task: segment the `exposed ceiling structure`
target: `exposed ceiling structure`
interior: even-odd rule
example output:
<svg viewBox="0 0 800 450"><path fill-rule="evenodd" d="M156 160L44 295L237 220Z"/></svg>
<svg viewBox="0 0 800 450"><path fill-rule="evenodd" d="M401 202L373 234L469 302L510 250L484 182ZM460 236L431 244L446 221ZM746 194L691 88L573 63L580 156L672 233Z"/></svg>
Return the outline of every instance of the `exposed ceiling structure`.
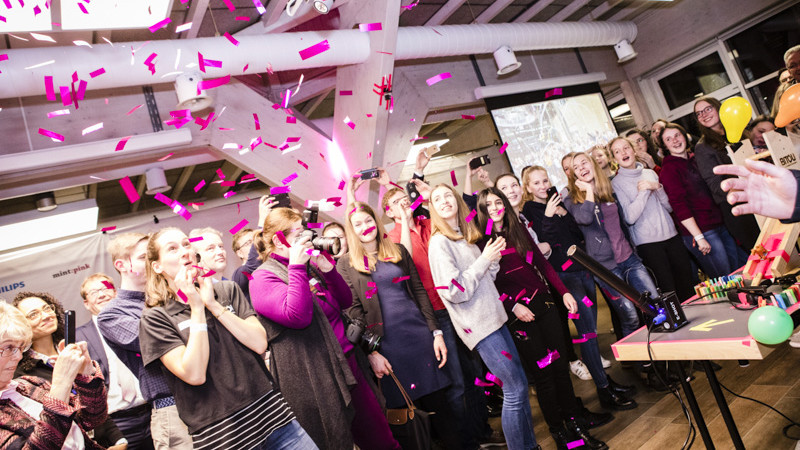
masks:
<svg viewBox="0 0 800 450"><path fill-rule="evenodd" d="M149 196L129 204L116 180L129 175L138 190L144 190L144 170L153 167L164 167L173 190L166 194L184 204L222 197L227 191L260 192L298 174L291 191L296 200L325 198L340 195L339 184L349 171L395 163L405 158L414 137L444 132L452 138L492 127L483 105L471 93L480 83L513 82L584 70L595 61L615 65L611 44L603 43L602 54L588 52L583 60L574 45L526 46L516 55L524 60L521 74L497 78L490 51L470 59L467 52L452 51L446 56L401 58L400 54L413 43L423 56L439 50L436 40L460 31L446 26L490 24L583 24L631 21L677 3L639 0L336 0L330 14L318 15L307 0L302 0L295 16L286 15L287 0L172 0L169 25L153 32L147 29L46 32L52 41L38 39L29 33L6 33L0 44L0 81L9 74L8 67L25 57L48 67L29 68L39 93L0 99L0 216L28 208L34 193L53 190L61 200L96 197L102 220L165 208ZM186 51L174 58L172 53L152 51L163 43L200 47L201 38L213 38L214 51L202 54L209 62L207 79L222 79L214 64L223 65L232 79L211 90L216 104L176 125L177 99L172 85L176 73L198 66L198 51ZM359 40L370 50L358 64L317 64L312 56L306 68L270 71L270 64L237 64L278 52L291 53L312 46L328 37L332 49L318 58L356 58L358 44L343 49L336 36ZM112 48L129 56L131 71L144 69L147 55L158 52L148 84L95 89L89 69L107 69L94 83L122 75L100 50ZM89 82L81 101L68 103L59 88L69 76ZM162 146L134 145L138 138L156 140L177 128L190 131L183 141ZM252 173L260 180L236 188L219 184L218 168L231 180ZM393 110L373 90L387 84L391 73ZM64 63L65 55L79 46L81 50L81 69L68 70L77 62ZM352 37L359 24L380 23L383 29ZM45 96L47 70L55 79L55 98ZM264 39L263 51L243 51L250 39ZM446 71L453 77L432 87L427 80ZM529 33L545 39L563 32L555 27L553 32ZM188 30L176 33L177 25L192 23ZM617 89L618 81L612 80L602 88ZM451 146L450 153L475 149ZM286 41L265 40L280 34ZM411 31L430 35L416 39ZM462 116L477 116L479 120L465 120ZM398 177L402 164L392 174ZM206 187L194 189L203 180ZM559 52L546 50L567 47Z"/></svg>

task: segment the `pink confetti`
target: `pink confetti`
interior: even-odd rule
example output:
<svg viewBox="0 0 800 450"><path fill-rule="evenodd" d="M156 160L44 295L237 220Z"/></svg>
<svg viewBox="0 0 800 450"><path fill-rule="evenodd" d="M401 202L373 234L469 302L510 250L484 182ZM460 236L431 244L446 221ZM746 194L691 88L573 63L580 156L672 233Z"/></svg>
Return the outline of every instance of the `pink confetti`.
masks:
<svg viewBox="0 0 800 450"><path fill-rule="evenodd" d="M203 277L203 278L212 276L217 273L214 270L210 269L206 270L201 267L197 266L194 267L198 267L205 272L204 273L204 274L200 276Z"/></svg>
<svg viewBox="0 0 800 450"><path fill-rule="evenodd" d="M196 210L197 210L201 209L199 207L204 205L203 201L198 203L189 203L189 206Z"/></svg>
<svg viewBox="0 0 800 450"><path fill-rule="evenodd" d="M249 21L250 19L249 17L245 16L237 16L236 15L235 20L240 21Z"/></svg>
<svg viewBox="0 0 800 450"><path fill-rule="evenodd" d="M104 124L101 122L94 125L88 127L82 130L82 135L86 136L85 135L93 132L103 128Z"/></svg>
<svg viewBox="0 0 800 450"><path fill-rule="evenodd" d="M516 249L513 247L507 247L507 248L501 251L501 255L505 256L506 255L514 253L516 253Z"/></svg>
<svg viewBox="0 0 800 450"><path fill-rule="evenodd" d="M231 12L233 12L235 11L235 7L230 0L223 0L223 1Z"/></svg>
<svg viewBox="0 0 800 450"><path fill-rule="evenodd" d="M505 351L501 351L501 354L510 360L514 359L513 358L511 354Z"/></svg>
<svg viewBox="0 0 800 450"><path fill-rule="evenodd" d="M422 204L424 200L421 195L410 205L411 210L415 210Z"/></svg>
<svg viewBox="0 0 800 450"><path fill-rule="evenodd" d="M282 180L282 184L287 185L292 181L298 177L297 172L293 173Z"/></svg>
<svg viewBox="0 0 800 450"><path fill-rule="evenodd" d="M454 187L458 185L456 175L454 170L450 170L452 171L450 172L452 184Z"/></svg>
<svg viewBox="0 0 800 450"><path fill-rule="evenodd" d="M275 186L277 187L272 187L270 190L270 195L273 195L283 193L288 193L292 192L290 186Z"/></svg>
<svg viewBox="0 0 800 450"><path fill-rule="evenodd" d="M126 115L130 115L131 114L138 109L144 106L144 104L139 104L131 109L131 110L126 113Z"/></svg>
<svg viewBox="0 0 800 450"><path fill-rule="evenodd" d="M226 75L226 76L214 79L208 80L203 80L198 83L197 89L200 91L215 88L226 84L230 82L230 75Z"/></svg>
<svg viewBox="0 0 800 450"><path fill-rule="evenodd" d="M485 387L489 387L493 386L493 384L482 380L480 378L476 377L474 383L477 386Z"/></svg>
<svg viewBox="0 0 800 450"><path fill-rule="evenodd" d="M451 78L451 76L450 72L444 72L430 78L426 80L427 86L431 86L445 79Z"/></svg>
<svg viewBox="0 0 800 450"><path fill-rule="evenodd" d="M260 14L262 15L265 14L266 10L260 0L253 0L254 5L259 13Z"/></svg>
<svg viewBox="0 0 800 450"><path fill-rule="evenodd" d="M159 159L156 161L162 162L168 159L174 155L174 153L170 153Z"/></svg>
<svg viewBox="0 0 800 450"><path fill-rule="evenodd" d="M413 382L410 386L410 387L412 390L416 388L416 386Z"/></svg>
<svg viewBox="0 0 800 450"><path fill-rule="evenodd" d="M469 334L473 332L472 331L470 328L465 328L467 329L463 329L463 330L465 334Z"/></svg>
<svg viewBox="0 0 800 450"><path fill-rule="evenodd" d="M67 106L71 104L72 104L72 97L68 86L60 86L59 88L63 106Z"/></svg>
<svg viewBox="0 0 800 450"><path fill-rule="evenodd" d="M369 263L368 258L365 254L363 258L365 270L369 271Z"/></svg>
<svg viewBox="0 0 800 450"><path fill-rule="evenodd" d="M452 279L451 281L454 286L458 288L461 292L465 292L465 290L463 286L458 283L455 279Z"/></svg>
<svg viewBox="0 0 800 450"><path fill-rule="evenodd" d="M346 184L347 183L343 180L341 180L338 186L338 190L343 190Z"/></svg>
<svg viewBox="0 0 800 450"><path fill-rule="evenodd" d="M116 226L108 226L110 227L105 227L101 229L101 232L104 232L111 231L117 228ZM105 284L108 281L104 281Z"/></svg>
<svg viewBox="0 0 800 450"><path fill-rule="evenodd" d="M447 290L450 288L447 286L435 286L435 289L438 290Z"/></svg>
<svg viewBox="0 0 800 450"><path fill-rule="evenodd" d="M555 95L562 95L562 88L555 88L545 93L545 98L548 98Z"/></svg>
<svg viewBox="0 0 800 450"><path fill-rule="evenodd" d="M296 161L307 170L309 169L309 168L308 164L305 163L301 160Z"/></svg>
<svg viewBox="0 0 800 450"><path fill-rule="evenodd" d="M341 90L340 92L339 90L339 95L342 96L351 96L353 95L353 91L351 90Z"/></svg>
<svg viewBox="0 0 800 450"><path fill-rule="evenodd" d="M53 77L51 76L46 76L44 77L46 92L46 96L48 101L55 101L56 99L53 81Z"/></svg>
<svg viewBox="0 0 800 450"><path fill-rule="evenodd" d="M248 279L248 280L252 281L253 279L253 277L251 273L246 271L242 271L242 275L243 273Z"/></svg>
<svg viewBox="0 0 800 450"><path fill-rule="evenodd" d="M189 242L197 242L203 240L203 237L201 236L195 236L197 237L189 238Z"/></svg>
<svg viewBox="0 0 800 450"><path fill-rule="evenodd" d="M184 293L179 289L176 293L176 294L184 303L188 303L188 298L185 293Z"/></svg>
<svg viewBox="0 0 800 450"><path fill-rule="evenodd" d="M568 313L568 319L578 320L580 317L579 313Z"/></svg>
<svg viewBox="0 0 800 450"><path fill-rule="evenodd" d="M485 232L486 235L491 235L493 229L493 225L494 223L492 219L489 219L487 222Z"/></svg>
<svg viewBox="0 0 800 450"><path fill-rule="evenodd" d="M578 344L582 343L587 342L587 339L584 337L576 339L572 339L572 343L574 344Z"/></svg>
<svg viewBox="0 0 800 450"><path fill-rule="evenodd" d="M508 146L508 142L504 143L503 144L498 150L499 153L502 154L504 153Z"/></svg>
<svg viewBox="0 0 800 450"><path fill-rule="evenodd" d="M106 73L104 68L101 67L101 68L94 71L90 72L90 76L91 78L95 78L105 73Z"/></svg>
<svg viewBox="0 0 800 450"><path fill-rule="evenodd" d="M155 65L153 62L157 55L157 53L151 53L148 57L144 62L143 64L146 65L153 75L155 74L156 68L155 70Z"/></svg>
<svg viewBox="0 0 800 450"><path fill-rule="evenodd" d="M153 33L165 27L170 23L171 23L171 19L168 17L161 21L149 27L150 32Z"/></svg>
<svg viewBox="0 0 800 450"><path fill-rule="evenodd" d="M359 29L361 32L378 31L382 30L382 25L379 21L378 23L359 24Z"/></svg>
<svg viewBox="0 0 800 450"><path fill-rule="evenodd" d="M330 50L330 44L326 39L320 42L298 52L302 60L305 60L324 52Z"/></svg>
<svg viewBox="0 0 800 450"><path fill-rule="evenodd" d="M276 233L276 235L281 243L285 246L287 247L291 247L284 234L282 231L278 230Z"/></svg>
<svg viewBox="0 0 800 450"><path fill-rule="evenodd" d="M374 226L368 228L361 233L363 236L367 236L368 235L377 228Z"/></svg>
<svg viewBox="0 0 800 450"><path fill-rule="evenodd" d="M393 283L399 283L406 280L410 279L410 276L404 276L400 277L394 277L393 279Z"/></svg>
<svg viewBox="0 0 800 450"><path fill-rule="evenodd" d="M585 443L583 439L577 439L579 440L568 442L567 444L567 448L568 450L572 450L574 448L582 447L586 444Z"/></svg>
<svg viewBox="0 0 800 450"><path fill-rule="evenodd" d="M356 126L356 124L348 117L350 116L346 116L343 121L349 127L354 130Z"/></svg>
<svg viewBox="0 0 800 450"><path fill-rule="evenodd" d="M461 115L462 119L471 120L475 120L476 116L474 115L463 115L463 114Z"/></svg>
<svg viewBox="0 0 800 450"><path fill-rule="evenodd" d="M324 228L324 224L322 223L308 223L307 226L310 229L319 229Z"/></svg>
<svg viewBox="0 0 800 450"><path fill-rule="evenodd" d="M582 301L587 307L591 307L593 304L593 302L587 297L589 296L585 296L582 300Z"/></svg>
<svg viewBox="0 0 800 450"><path fill-rule="evenodd" d="M247 219L243 219L236 225L229 230L230 234L235 234L243 228L248 225L249 221Z"/></svg>
<svg viewBox="0 0 800 450"><path fill-rule="evenodd" d="M286 123L291 124L295 124L296 122L296 118L292 116L287 116L286 119Z"/></svg>
<svg viewBox="0 0 800 450"><path fill-rule="evenodd" d="M50 137L52 139L57 141L62 142L65 140L64 136L49 130L47 130L43 128L39 128L38 133L44 136Z"/></svg>
<svg viewBox="0 0 800 450"><path fill-rule="evenodd" d="M519 330L515 332L520 336L524 338L527 338L527 333L524 331Z"/></svg>
<svg viewBox="0 0 800 450"><path fill-rule="evenodd" d="M119 151L123 150L126 145L128 141L132 136L128 136L123 138L116 144L115 151Z"/></svg>
<svg viewBox="0 0 800 450"><path fill-rule="evenodd" d="M526 254L526 258L525 259L528 265L532 263L533 253L532 251L528 251Z"/></svg>
<svg viewBox="0 0 800 450"><path fill-rule="evenodd" d="M503 382L497 377L490 372L487 372L486 376L486 380L490 381L502 388L503 386Z"/></svg>
<svg viewBox="0 0 800 450"><path fill-rule="evenodd" d="M140 197L130 178L127 176L119 180L120 185L127 196L130 203L134 203L140 199Z"/></svg>
<svg viewBox="0 0 800 450"><path fill-rule="evenodd" d="M226 33L225 31L224 36L229 42L235 46L237 46L239 45L239 41L237 40L231 35L227 32Z"/></svg>
<svg viewBox="0 0 800 450"><path fill-rule="evenodd" d="M572 264L572 260L568 259L563 265L562 263L561 269L562 267L562 271L566 271L566 269L570 267Z"/></svg>
<svg viewBox="0 0 800 450"><path fill-rule="evenodd" d="M196 193L205 186L206 182L205 180L200 180L200 181L194 188L194 190Z"/></svg>
<svg viewBox="0 0 800 450"><path fill-rule="evenodd" d="M232 196L236 195L236 192L232 191L229 191L224 194L223 193L223 198L227 199L228 198L232 197Z"/></svg>
<svg viewBox="0 0 800 450"><path fill-rule="evenodd" d="M260 130L260 124L258 116L256 113L253 113L253 116L255 125L255 129L256 131Z"/></svg>
<svg viewBox="0 0 800 450"><path fill-rule="evenodd" d="M470 213L470 214L466 216L465 221L466 222L468 223L472 221L476 215L477 213L477 211L473 209Z"/></svg>
<svg viewBox="0 0 800 450"><path fill-rule="evenodd" d="M537 362L538 368L543 369L549 365L554 361L560 357L558 350L551 350L553 351L548 350L548 354L543 358Z"/></svg>

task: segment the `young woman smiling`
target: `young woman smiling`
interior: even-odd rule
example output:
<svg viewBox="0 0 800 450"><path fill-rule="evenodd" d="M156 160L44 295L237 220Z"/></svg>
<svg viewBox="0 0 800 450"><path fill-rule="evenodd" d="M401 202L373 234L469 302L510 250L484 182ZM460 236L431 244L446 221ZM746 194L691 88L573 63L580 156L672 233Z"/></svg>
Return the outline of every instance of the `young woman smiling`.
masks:
<svg viewBox="0 0 800 450"><path fill-rule="evenodd" d="M616 174L617 168L616 163L613 159L608 149L605 145L594 145L588 152L601 170L607 178L612 179Z"/></svg>
<svg viewBox="0 0 800 450"><path fill-rule="evenodd" d="M653 170L657 173L660 172L663 157L658 155L658 152L647 134L643 130L637 129L633 129L626 132L624 136L630 141L635 152L636 159L643 164L644 168ZM614 157L613 149L609 148L610 154Z"/></svg>
<svg viewBox="0 0 800 450"><path fill-rule="evenodd" d="M263 449L281 447L303 449L317 449L316 445L298 423L277 388L273 386L262 357L267 348L266 332L259 322L253 309L238 286L230 281L212 282L195 263L196 254L187 236L178 228L165 228L152 235L147 247L147 267L146 308L143 313L140 329L140 341L144 366L154 364L163 369L181 419L188 426L195 449L228 448L250 448Z"/></svg>
<svg viewBox="0 0 800 450"><path fill-rule="evenodd" d="M569 194L564 200L565 207L573 216L583 232L586 242L587 254L625 281L639 292L649 292L653 298L658 295L654 282L629 242L628 231L623 222L621 209L613 193L610 181L588 154L578 152L573 159L573 171L569 181ZM620 315L624 337L633 332L639 325L639 319L635 307L631 301L623 297L604 282L598 279L598 284L611 295L612 304Z"/></svg>
<svg viewBox="0 0 800 450"><path fill-rule="evenodd" d="M429 256L433 279L436 285L446 288L440 290L440 296L444 301L458 335L470 350L476 349L493 376L502 380L502 388L504 396L501 422L509 450L527 450L539 448L535 438L528 395L527 378L511 336L505 324L508 318L493 280L499 271L499 261L506 246L505 240L501 237L487 242L482 252L476 244L481 235L472 223L465 220L470 211L451 185L439 184L431 193L432 235L429 242Z"/></svg>
<svg viewBox="0 0 800 450"><path fill-rule="evenodd" d="M755 246L760 230L752 214L734 216L731 211L733 207L727 202L726 195L720 185L725 176L713 174L713 168L722 164L732 164L726 150L727 142L726 131L720 119L719 112L721 105L720 101L707 95L695 101L694 112L701 131L701 138L695 147L696 162L698 169L709 189L715 202L720 209L725 227L734 238L741 249L735 253L735 269L745 264L748 252ZM746 131L742 138L749 138L749 131Z"/></svg>
<svg viewBox="0 0 800 450"><path fill-rule="evenodd" d="M495 280L495 285L501 294L502 303L511 319L505 324L514 337L514 343L529 374L533 375L539 404L552 435L559 449L566 449L568 443L581 438L590 449L608 449L605 444L591 436L576 419L582 412L573 390L566 358L549 356L554 351L563 356L568 344L564 340L559 316L555 305L560 299L571 314L578 313L577 302L558 277L555 271L536 247L531 236L515 216L507 212L512 209L510 202L498 188L488 188L480 192L478 200L478 227L488 232L477 245L482 248L488 243L501 237L516 250L501 257L499 271ZM557 291L561 299L552 298L548 283Z"/></svg>
<svg viewBox="0 0 800 450"><path fill-rule="evenodd" d="M632 240L644 264L652 270L657 284L663 292L674 291L681 301L686 300L694 294L691 278L691 263L670 215L672 211L667 195L660 183L655 171L645 168L639 160L633 144L628 138L618 137L609 141L609 146L619 166L618 174L611 182L630 232Z"/></svg>
<svg viewBox="0 0 800 450"><path fill-rule="evenodd" d="M604 369L612 364L601 356L597 338L597 300L595 283L591 274L578 264L566 264L569 259L566 253L567 249L574 244L585 250L583 234L572 216L562 205L561 195L556 195L548 200L547 191L551 185L546 169L540 166L533 166L524 172L523 176L527 196L533 200L527 202L523 211L531 220L532 226L545 242L551 243L553 253L549 261L568 291L576 298L589 298L591 305L582 301L577 302L579 317L573 320L577 333L583 337L580 345L584 368L595 383L601 403L607 409L620 410L631 409L637 406L636 402L627 396L630 392L627 386L619 385L609 378ZM615 330L620 328L615 309L609 304L612 318L618 321L614 323ZM570 370L575 373L575 363L570 362Z"/></svg>
<svg viewBox="0 0 800 450"><path fill-rule="evenodd" d="M727 275L736 267L737 246L723 224L722 215L700 173L695 161L695 157L688 154L688 137L686 131L678 124L671 123L666 125L662 135L662 145L670 154L664 157L664 162L659 178L667 195L674 214L680 225L680 232L685 245L696 258L702 270L711 278Z"/></svg>

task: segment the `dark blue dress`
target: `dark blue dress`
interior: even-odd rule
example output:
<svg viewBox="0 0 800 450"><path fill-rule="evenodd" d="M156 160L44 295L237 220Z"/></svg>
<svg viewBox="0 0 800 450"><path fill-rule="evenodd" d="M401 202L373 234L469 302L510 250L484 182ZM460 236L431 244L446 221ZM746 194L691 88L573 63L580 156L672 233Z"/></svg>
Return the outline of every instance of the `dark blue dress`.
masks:
<svg viewBox="0 0 800 450"><path fill-rule="evenodd" d="M404 275L401 268L393 263L378 261L371 277L376 284L384 325L384 334L379 351L390 363L395 374L412 400L419 398L443 388L450 384L446 374L438 368L439 363L436 358L433 348L433 336L419 308L409 296L406 286L407 280L395 284L393 280ZM402 395L390 377L384 377L381 381L381 388L389 408L398 408L406 405Z"/></svg>

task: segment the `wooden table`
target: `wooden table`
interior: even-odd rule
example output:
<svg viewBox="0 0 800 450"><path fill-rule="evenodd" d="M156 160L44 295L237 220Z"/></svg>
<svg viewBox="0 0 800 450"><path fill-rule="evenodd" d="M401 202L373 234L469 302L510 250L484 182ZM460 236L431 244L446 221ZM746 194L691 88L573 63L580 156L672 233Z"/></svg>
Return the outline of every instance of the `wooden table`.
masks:
<svg viewBox="0 0 800 450"><path fill-rule="evenodd" d="M764 359L775 347L757 343L749 334L747 324L751 311L737 310L729 302L713 303L719 299L697 301L695 296L684 303L684 312L690 323L673 333L650 333L650 351L654 360L700 361L708 380L736 449L745 449L741 438L717 379L709 360L755 360ZM649 361L647 339L648 335L646 327L642 327L611 346L616 359L622 361ZM677 365L683 389L706 448L711 449L715 448L691 387L681 365ZM787 309L797 325L800 317L800 302Z"/></svg>

